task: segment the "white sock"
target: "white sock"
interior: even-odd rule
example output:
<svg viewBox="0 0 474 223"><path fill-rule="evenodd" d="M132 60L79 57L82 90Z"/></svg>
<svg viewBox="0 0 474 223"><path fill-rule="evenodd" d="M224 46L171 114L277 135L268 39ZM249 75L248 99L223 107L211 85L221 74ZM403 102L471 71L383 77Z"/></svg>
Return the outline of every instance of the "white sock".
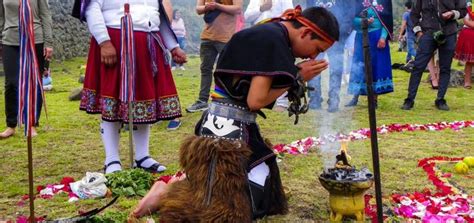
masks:
<svg viewBox="0 0 474 223"><path fill-rule="evenodd" d="M251 170L248 174L248 179L253 182L261 186L264 186L267 176L269 176L270 172L268 165L264 162L260 164L251 169Z"/></svg>
<svg viewBox="0 0 474 223"><path fill-rule="evenodd" d="M149 141L150 125L148 124L139 124L135 125L137 128L133 130L133 138L135 146L135 160L139 161L140 160L145 157L149 156ZM156 163L158 162L151 158L148 158L140 164L141 166L146 168L151 166ZM158 171L162 171L166 170L166 167L162 166L160 166L158 170Z"/></svg>
<svg viewBox="0 0 474 223"><path fill-rule="evenodd" d="M120 127L121 126L120 122L112 122L102 121L100 125L101 129L100 130L105 150L106 159L104 164L106 165L111 162L116 161L120 161L119 151ZM106 168L106 174L109 173L122 170L120 164L112 164Z"/></svg>

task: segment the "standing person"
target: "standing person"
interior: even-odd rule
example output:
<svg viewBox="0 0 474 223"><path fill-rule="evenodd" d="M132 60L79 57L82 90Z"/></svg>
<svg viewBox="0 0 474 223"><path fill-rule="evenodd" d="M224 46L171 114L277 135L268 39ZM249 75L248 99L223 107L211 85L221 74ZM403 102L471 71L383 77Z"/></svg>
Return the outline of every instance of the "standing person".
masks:
<svg viewBox="0 0 474 223"><path fill-rule="evenodd" d="M17 124L18 108L19 74L20 55L19 24L19 0L0 0L0 21L1 43L3 50L3 64L5 75L5 104L6 122L7 126L6 130L0 133L0 139L4 139L14 135ZM53 54L52 41L52 18L47 0L30 0L31 7L35 41L36 56L38 63L40 74L44 71L45 60L50 60ZM36 120L38 120L42 106L42 95L40 89L38 92L38 101L37 105L38 116ZM36 123L32 128L32 136L37 135L36 128L40 123Z"/></svg>
<svg viewBox="0 0 474 223"><path fill-rule="evenodd" d="M285 10L293 8L292 0L250 0L249 4L245 12L245 19L253 25L258 23L264 20L272 18L279 17ZM287 94L285 93L278 98L276 102L275 111L285 111L288 107L288 103Z"/></svg>
<svg viewBox="0 0 474 223"><path fill-rule="evenodd" d="M474 14L472 1L468 3L468 7L467 9L468 13L465 17L463 21L464 22L464 26L460 33L454 57L460 61L465 62L464 87L466 89L472 89L471 81L472 77L472 68L474 64Z"/></svg>
<svg viewBox="0 0 474 223"><path fill-rule="evenodd" d="M398 40L400 41L405 38L407 43L407 50L406 63L408 63L414 59L416 55L415 44L416 39L415 34L413 31L413 23L410 19L410 15L413 3L411 2L413 1L409 1L405 2L405 7L406 11L403 13L402 18L402 24L400 28L399 33ZM405 33L405 35L402 34Z"/></svg>
<svg viewBox="0 0 474 223"><path fill-rule="evenodd" d="M171 28L163 6L170 2L164 1L147 0L143 1L130 1L130 13L133 19L133 30L136 58L135 95L133 103L133 137L135 145L135 166L154 173L163 172L167 168L149 156L149 142L150 124L161 120L172 119L181 116L180 104L167 57L167 50L171 51L172 58L178 63L186 63L186 56L180 48ZM119 95L122 89L121 82L121 56L116 52L121 52L121 24L120 20L124 11L124 5L122 1L91 0L85 11L85 15L89 29L92 35L89 52L80 109L92 114L102 114L102 120L100 130L105 150L104 172L109 173L121 170L119 151L119 144L120 130L122 122L128 123L128 103L121 101Z"/></svg>
<svg viewBox="0 0 474 223"><path fill-rule="evenodd" d="M283 190L278 166L275 155L267 141L261 135L256 119L261 109L271 108L278 97L288 91L291 104L289 110L300 115L300 101L304 94L299 94L304 87L304 83L320 73L329 66L325 60L311 60L327 49L339 38L338 24L336 19L327 9L315 7L309 8L302 12L299 6L293 10L288 10L283 16L268 23L246 29L234 35L223 51L214 73L215 79L215 87L210 107L202 116L195 129L195 134L184 141L181 147L180 163L187 176L173 178L170 183L157 182L132 213L133 217L140 217L158 210L160 214L160 220L164 222L247 222L270 215L286 214L288 210L287 201ZM295 65L295 57L303 59L301 63Z"/></svg>
<svg viewBox="0 0 474 223"><path fill-rule="evenodd" d="M210 90L213 79L212 73L217 57L236 30L236 21L238 16L241 12L242 6L242 0L197 0L196 11L198 15L204 15L205 25L201 34L201 38L200 53L201 63L200 67L201 73L200 90L198 100L186 109L187 112L196 112L206 110L208 107L208 102L210 94Z"/></svg>
<svg viewBox="0 0 474 223"><path fill-rule="evenodd" d="M393 29L392 9L390 0L365 0L357 5L357 15L354 21L354 27L356 31L354 55L348 92L354 95L353 99L345 106L357 106L359 95L367 95L367 86L365 76L365 69L364 58L362 20L361 13L366 10L369 25L368 30L368 35L372 69L373 82L373 86L375 97L375 104L377 108L377 104L378 95L393 92L393 87L390 52L389 42Z"/></svg>
<svg viewBox="0 0 474 223"><path fill-rule="evenodd" d="M354 1L314 0L306 0L307 6L317 6L326 8L334 14L338 20L340 37L338 41L327 52L330 65L329 91L328 94L328 112L337 112L339 109L340 95L340 91L344 66L344 50L346 42L350 41L349 37L352 31L352 22L354 18L355 11L354 9L355 5ZM317 76L316 78L308 82L309 86L314 88L314 90L308 92L310 99L309 105L311 109L320 109L322 101L321 82L321 77Z"/></svg>
<svg viewBox="0 0 474 223"><path fill-rule="evenodd" d="M179 10L174 10L172 14L172 29L175 34L177 38L178 43L181 49L184 50L186 45L186 30L185 26L184 21L181 16L181 14ZM183 64L177 64L174 62L172 62L172 70L174 70L177 68L182 69L180 70L185 70L185 68Z"/></svg>
<svg viewBox="0 0 474 223"><path fill-rule="evenodd" d="M250 1L245 11L244 15L246 21L253 25L254 25L264 20L271 18L279 17L285 10L293 8L292 0L250 0Z"/></svg>
<svg viewBox="0 0 474 223"><path fill-rule="evenodd" d="M414 26L413 30L418 40L418 47L413 70L410 77L408 88L408 95L400 109L409 110L413 108L417 92L423 73L435 50L439 49L439 59L440 73L438 93L435 102L436 109L448 111L449 109L445 97L449 83L450 78L451 66L456 44L457 30L457 20L464 17L467 13L466 6L466 0L416 0L410 15L410 18Z"/></svg>

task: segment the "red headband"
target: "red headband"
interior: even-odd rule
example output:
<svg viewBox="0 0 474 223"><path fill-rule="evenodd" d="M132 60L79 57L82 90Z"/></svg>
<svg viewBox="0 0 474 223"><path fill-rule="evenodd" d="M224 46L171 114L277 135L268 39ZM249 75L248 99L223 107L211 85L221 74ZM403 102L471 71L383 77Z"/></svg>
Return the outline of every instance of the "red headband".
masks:
<svg viewBox="0 0 474 223"><path fill-rule="evenodd" d="M302 12L301 6L297 5L294 9L289 9L285 11L281 17L270 20L273 21L278 20L283 21L287 21L296 20L316 34L325 42L331 45L336 41L324 31L315 24L306 18L301 14Z"/></svg>

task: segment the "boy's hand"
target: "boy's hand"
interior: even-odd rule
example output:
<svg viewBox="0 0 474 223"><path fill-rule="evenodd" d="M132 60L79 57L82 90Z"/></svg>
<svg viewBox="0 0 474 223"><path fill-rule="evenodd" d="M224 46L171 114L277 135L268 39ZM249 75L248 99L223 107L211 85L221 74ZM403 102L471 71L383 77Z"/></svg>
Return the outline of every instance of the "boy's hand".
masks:
<svg viewBox="0 0 474 223"><path fill-rule="evenodd" d="M308 81L318 75L323 71L328 68L329 63L325 60L308 60L297 64L298 69L299 67L299 72L304 81Z"/></svg>
<svg viewBox="0 0 474 223"><path fill-rule="evenodd" d="M181 48L177 47L172 50L171 49L171 53L173 61L174 61L179 64L182 64L187 62L186 54L185 53Z"/></svg>

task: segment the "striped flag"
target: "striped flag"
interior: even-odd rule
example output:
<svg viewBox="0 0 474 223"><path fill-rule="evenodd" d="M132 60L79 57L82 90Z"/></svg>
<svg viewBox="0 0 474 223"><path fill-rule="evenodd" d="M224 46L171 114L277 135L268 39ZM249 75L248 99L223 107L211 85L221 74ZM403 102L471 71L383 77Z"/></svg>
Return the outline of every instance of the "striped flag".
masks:
<svg viewBox="0 0 474 223"><path fill-rule="evenodd" d="M120 100L123 102L132 102L135 98L135 77L136 73L135 52L135 48L133 32L133 22L130 13L129 8L129 4L125 4L125 15L121 19L121 77Z"/></svg>
<svg viewBox="0 0 474 223"><path fill-rule="evenodd" d="M25 126L25 136L29 136L31 127L37 122L37 116L38 112L37 107L38 96L37 92L40 91L43 98L44 98L44 93L42 89L42 82L37 59L35 46L34 29L32 21L32 14L29 0L20 0L19 15L20 54L19 71L19 84L18 97L19 101L18 112L18 123L20 127L23 125Z"/></svg>

